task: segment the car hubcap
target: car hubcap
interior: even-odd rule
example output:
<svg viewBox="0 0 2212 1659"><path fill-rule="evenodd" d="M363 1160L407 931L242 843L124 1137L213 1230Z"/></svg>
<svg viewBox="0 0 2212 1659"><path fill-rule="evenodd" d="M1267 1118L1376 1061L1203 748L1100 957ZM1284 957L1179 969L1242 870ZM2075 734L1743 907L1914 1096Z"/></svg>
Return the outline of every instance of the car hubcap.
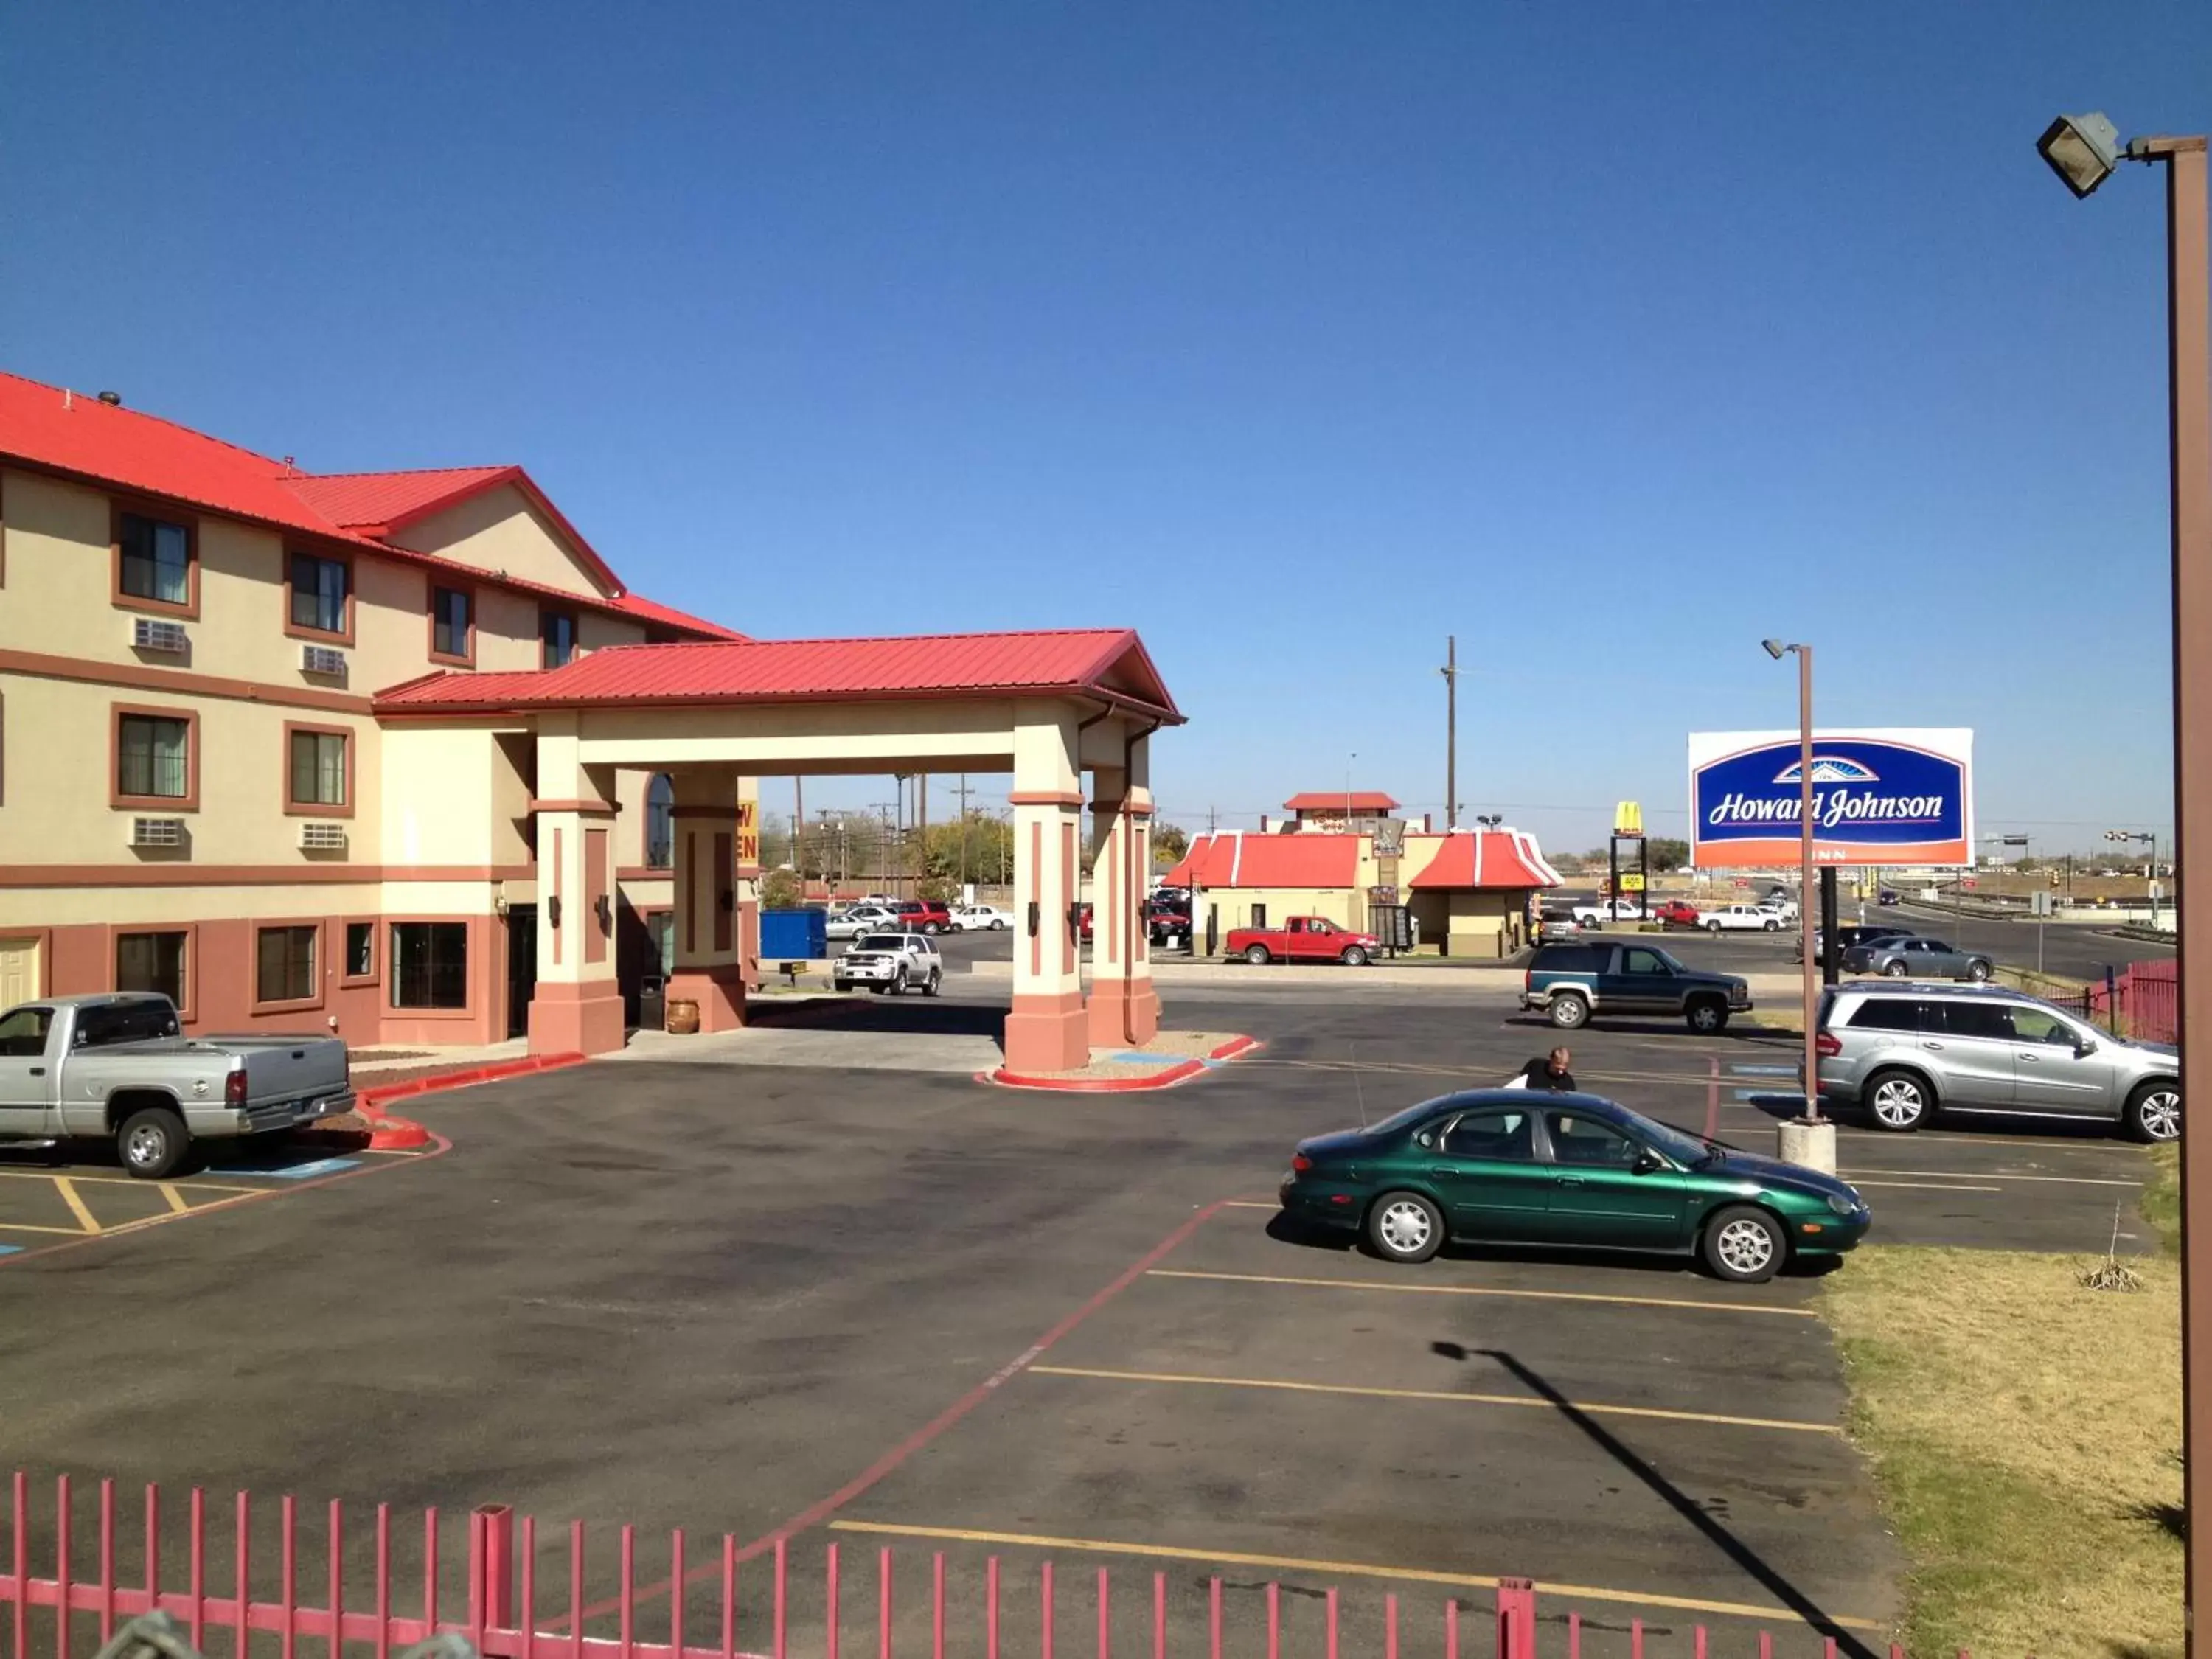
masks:
<svg viewBox="0 0 2212 1659"><path fill-rule="evenodd" d="M1739 1218L1724 1225L1717 1242L1717 1255L1730 1270L1740 1273L1754 1273L1764 1269L1772 1259L1774 1249L1772 1238L1765 1228L1749 1218Z"/></svg>
<svg viewBox="0 0 2212 1659"><path fill-rule="evenodd" d="M1378 1230L1386 1247L1394 1253L1404 1255L1418 1252L1427 1244L1433 1227L1427 1212L1419 1205L1403 1201L1388 1206L1382 1216Z"/></svg>
<svg viewBox="0 0 2212 1659"><path fill-rule="evenodd" d="M1717 1022L1714 1010L1708 1005L1704 1005L1692 1011L1692 1018L1698 1030L1705 1030L1712 1029Z"/></svg>
<svg viewBox="0 0 2212 1659"><path fill-rule="evenodd" d="M2152 1139L2164 1141L2177 1139L2180 1132L2180 1099L2178 1092L2161 1091L2147 1096L2139 1109L2139 1115L2144 1133Z"/></svg>
<svg viewBox="0 0 2212 1659"><path fill-rule="evenodd" d="M1917 1121L1922 1111L1922 1102L1916 1087L1899 1080L1884 1083L1876 1091L1873 1109L1882 1122L1893 1127L1905 1127Z"/></svg>
<svg viewBox="0 0 2212 1659"><path fill-rule="evenodd" d="M159 1161L166 1147L166 1139L159 1129L149 1127L141 1127L131 1135L125 1154L134 1166L145 1166Z"/></svg>

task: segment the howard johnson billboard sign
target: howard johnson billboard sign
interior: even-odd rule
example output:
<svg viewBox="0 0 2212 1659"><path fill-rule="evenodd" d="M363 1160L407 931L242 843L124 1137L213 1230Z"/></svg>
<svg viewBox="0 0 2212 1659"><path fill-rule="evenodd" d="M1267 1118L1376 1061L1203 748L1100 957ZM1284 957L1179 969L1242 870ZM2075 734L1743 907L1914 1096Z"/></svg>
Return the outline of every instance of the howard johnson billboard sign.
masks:
<svg viewBox="0 0 2212 1659"><path fill-rule="evenodd" d="M1814 857L1820 865L1962 866L1971 864L1973 837L1972 731L1962 727L1815 731L1813 749ZM1795 731L1691 734L1689 753L1692 863L1698 867L1794 867L1802 859L1800 737Z"/></svg>

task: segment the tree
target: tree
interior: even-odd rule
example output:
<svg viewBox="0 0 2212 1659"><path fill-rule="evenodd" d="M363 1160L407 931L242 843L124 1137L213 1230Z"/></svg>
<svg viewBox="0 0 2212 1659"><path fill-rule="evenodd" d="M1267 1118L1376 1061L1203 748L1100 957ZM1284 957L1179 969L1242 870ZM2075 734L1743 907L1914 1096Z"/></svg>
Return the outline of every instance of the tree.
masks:
<svg viewBox="0 0 2212 1659"><path fill-rule="evenodd" d="M1669 871L1688 866L1691 857L1691 847L1687 841L1678 838L1653 837L1646 841L1650 867L1655 871Z"/></svg>
<svg viewBox="0 0 2212 1659"><path fill-rule="evenodd" d="M942 878L953 884L961 882L997 884L1011 880L1013 845L1012 825L981 808L971 808L963 818L930 825L923 854L924 877Z"/></svg>
<svg viewBox="0 0 2212 1659"><path fill-rule="evenodd" d="M1179 862L1188 854L1189 833L1177 824L1156 821L1152 830L1152 846L1156 860L1170 864Z"/></svg>
<svg viewBox="0 0 2212 1659"><path fill-rule="evenodd" d="M803 886L798 875L791 869L778 867L767 872L762 879L761 892L762 908L770 910L790 910L800 908L804 896Z"/></svg>

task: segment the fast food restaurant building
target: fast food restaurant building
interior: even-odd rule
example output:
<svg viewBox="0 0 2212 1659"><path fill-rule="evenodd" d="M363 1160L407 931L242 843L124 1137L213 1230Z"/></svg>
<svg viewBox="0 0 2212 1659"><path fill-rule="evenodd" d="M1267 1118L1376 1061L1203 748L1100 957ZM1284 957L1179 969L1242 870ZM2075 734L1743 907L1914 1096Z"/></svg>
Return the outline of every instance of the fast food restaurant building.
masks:
<svg viewBox="0 0 2212 1659"><path fill-rule="evenodd" d="M1012 772L1018 916L1007 1059L1027 1070L1081 1065L1091 1041L1141 1042L1158 1020L1138 908L1149 862L1148 736L1182 718L1130 629L763 642L633 592L520 466L319 474L87 394L0 374L0 1007L68 992L159 988L177 999L190 1031L334 1030L357 1046L477 1044L526 1034L537 1052L619 1048L644 977L666 972L668 995L697 1001L704 1030L739 1024L757 966L757 777L957 769ZM1090 994L1078 969L1075 895L1086 873L1099 908Z"/></svg>

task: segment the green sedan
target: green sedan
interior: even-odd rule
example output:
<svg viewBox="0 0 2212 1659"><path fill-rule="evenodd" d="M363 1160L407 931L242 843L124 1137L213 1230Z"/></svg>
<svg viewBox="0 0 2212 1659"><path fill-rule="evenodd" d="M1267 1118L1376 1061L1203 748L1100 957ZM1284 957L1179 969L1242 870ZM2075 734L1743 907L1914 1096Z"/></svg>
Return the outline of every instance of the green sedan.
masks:
<svg viewBox="0 0 2212 1659"><path fill-rule="evenodd" d="M1279 1197L1291 1220L1358 1231L1384 1259L1413 1264L1432 1258L1448 1240L1694 1253L1716 1276L1744 1283L1765 1281L1790 1261L1833 1257L1855 1247L1871 1224L1868 1206L1850 1185L1823 1173L1695 1137L1599 1097L1492 1089L1460 1092L1414 1105L1372 1127L1301 1141Z"/></svg>

